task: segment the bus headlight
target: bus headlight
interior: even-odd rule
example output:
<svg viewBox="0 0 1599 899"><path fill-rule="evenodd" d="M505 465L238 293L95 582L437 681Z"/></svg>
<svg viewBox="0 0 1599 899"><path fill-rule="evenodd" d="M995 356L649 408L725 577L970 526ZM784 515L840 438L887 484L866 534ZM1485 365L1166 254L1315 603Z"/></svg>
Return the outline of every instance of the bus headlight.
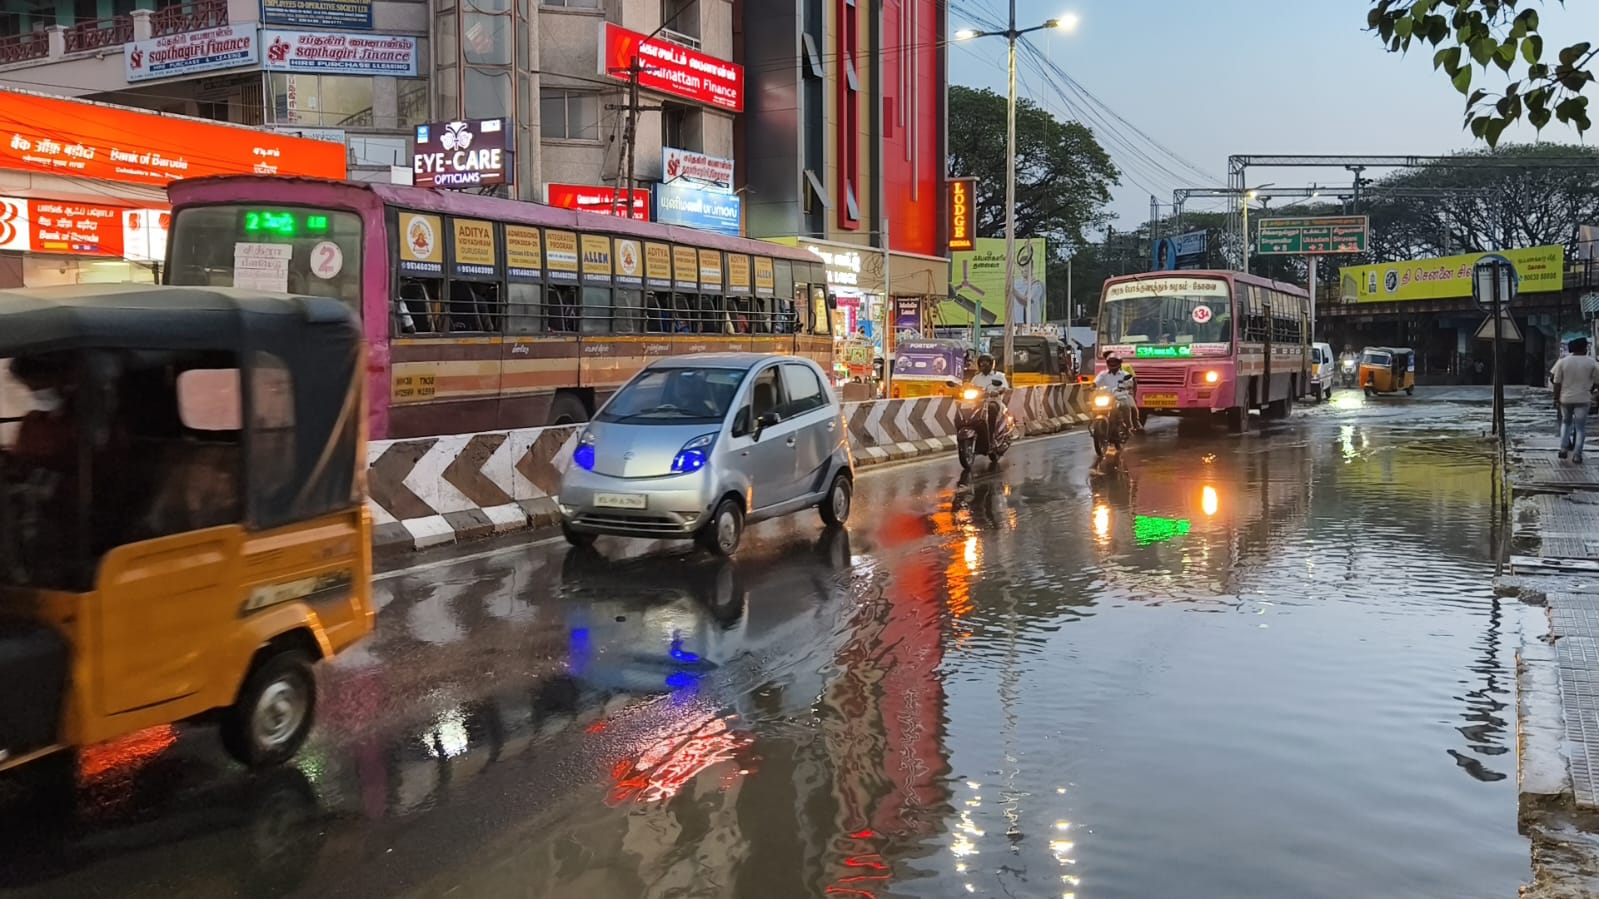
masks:
<svg viewBox="0 0 1599 899"><path fill-rule="evenodd" d="M1212 370L1204 372L1204 380L1206 384L1215 384L1219 382L1220 377L1219 372Z"/></svg>

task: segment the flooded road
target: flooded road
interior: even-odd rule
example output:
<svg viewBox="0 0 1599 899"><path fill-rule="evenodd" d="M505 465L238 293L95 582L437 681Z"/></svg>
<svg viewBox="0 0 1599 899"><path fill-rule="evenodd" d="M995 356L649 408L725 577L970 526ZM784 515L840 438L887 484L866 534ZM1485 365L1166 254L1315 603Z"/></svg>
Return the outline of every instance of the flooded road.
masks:
<svg viewBox="0 0 1599 899"><path fill-rule="evenodd" d="M633 897L1185 897L1512 896L1529 871L1527 842L1516 834L1514 656L1524 612L1489 589L1500 532L1492 510L1485 394L1428 392L1369 403L1352 392L1245 439L1158 421L1127 453L1127 474L1098 476L1085 434L1022 442L999 467L963 481L952 458L863 474L849 532L824 533L812 515L755 527L736 561L603 541L596 559L549 544L483 553L383 576L378 635L324 671L321 724L295 769L255 778L225 762L210 732L157 730L86 754L74 806L54 822L5 814L0 896Z"/></svg>

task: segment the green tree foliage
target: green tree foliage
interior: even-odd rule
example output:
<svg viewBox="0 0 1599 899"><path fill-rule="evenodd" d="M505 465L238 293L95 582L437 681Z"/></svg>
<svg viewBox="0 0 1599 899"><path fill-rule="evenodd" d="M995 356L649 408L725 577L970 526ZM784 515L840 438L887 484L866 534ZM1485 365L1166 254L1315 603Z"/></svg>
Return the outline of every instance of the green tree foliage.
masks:
<svg viewBox="0 0 1599 899"><path fill-rule="evenodd" d="M1046 237L1052 259L1063 260L1072 248L1086 245L1085 234L1109 224L1110 190L1119 183L1119 172L1090 129L1076 122L1061 122L1025 97L1017 105L1017 237ZM982 237L1004 238L1006 165L1006 99L992 91L952 85L948 91L949 171L952 177L976 178L976 235Z"/></svg>
<svg viewBox="0 0 1599 899"><path fill-rule="evenodd" d="M1538 9L1542 0L1375 0L1368 14L1368 28L1376 33L1390 52L1407 52L1414 45L1436 48L1432 65L1446 75L1461 94L1466 96L1464 125L1493 148L1508 125L1523 118L1540 131L1553 119L1572 126L1581 134L1591 127L1586 89L1594 79L1592 67L1597 49L1588 41L1573 43L1552 53L1546 51ZM1509 78L1502 92L1473 86L1474 70L1479 67L1485 74L1492 65Z"/></svg>
<svg viewBox="0 0 1599 899"><path fill-rule="evenodd" d="M1382 261L1544 245L1564 245L1573 250L1578 225L1599 223L1599 150L1573 144L1506 145L1497 149L1456 154L1460 164L1440 163L1421 168L1398 171L1376 181L1362 210L1372 217L1372 259ZM1474 164L1486 160L1515 163L1518 157L1562 158L1591 165L1564 167L1533 164L1501 166Z"/></svg>

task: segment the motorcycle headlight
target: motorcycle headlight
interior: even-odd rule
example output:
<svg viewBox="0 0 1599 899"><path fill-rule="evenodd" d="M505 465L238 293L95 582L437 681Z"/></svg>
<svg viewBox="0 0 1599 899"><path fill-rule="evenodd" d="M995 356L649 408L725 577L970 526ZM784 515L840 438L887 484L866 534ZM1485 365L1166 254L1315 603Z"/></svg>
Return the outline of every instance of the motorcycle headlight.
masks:
<svg viewBox="0 0 1599 899"><path fill-rule="evenodd" d="M1096 408L1108 408L1111 404L1111 398L1106 395L1095 396L1093 401Z"/></svg>
<svg viewBox="0 0 1599 899"><path fill-rule="evenodd" d="M962 393L962 399L969 402L979 400L982 395L982 391L976 388L966 388Z"/></svg>

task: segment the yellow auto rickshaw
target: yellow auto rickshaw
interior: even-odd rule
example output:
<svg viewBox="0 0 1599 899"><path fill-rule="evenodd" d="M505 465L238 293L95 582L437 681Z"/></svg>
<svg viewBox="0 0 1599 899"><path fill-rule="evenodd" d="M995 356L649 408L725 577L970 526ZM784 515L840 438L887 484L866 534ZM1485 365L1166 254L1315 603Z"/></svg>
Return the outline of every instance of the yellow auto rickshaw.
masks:
<svg viewBox="0 0 1599 899"><path fill-rule="evenodd" d="M1042 334L1017 334L1013 337L1014 355L1012 370L1014 387L1041 386L1070 383L1072 378L1065 344L1057 338Z"/></svg>
<svg viewBox="0 0 1599 899"><path fill-rule="evenodd" d="M1408 348L1366 347L1361 351L1358 374L1359 383L1368 396L1402 391L1413 396L1415 386L1414 365L1414 351Z"/></svg>
<svg viewBox="0 0 1599 899"><path fill-rule="evenodd" d="M219 722L223 745L239 762L258 767L284 762L298 750L310 729L316 705L315 664L372 632L371 523L363 501L365 458L363 338L359 322L340 300L199 287L87 285L0 291L0 679L0 771L45 758L72 759L68 750L160 725L202 718Z"/></svg>

